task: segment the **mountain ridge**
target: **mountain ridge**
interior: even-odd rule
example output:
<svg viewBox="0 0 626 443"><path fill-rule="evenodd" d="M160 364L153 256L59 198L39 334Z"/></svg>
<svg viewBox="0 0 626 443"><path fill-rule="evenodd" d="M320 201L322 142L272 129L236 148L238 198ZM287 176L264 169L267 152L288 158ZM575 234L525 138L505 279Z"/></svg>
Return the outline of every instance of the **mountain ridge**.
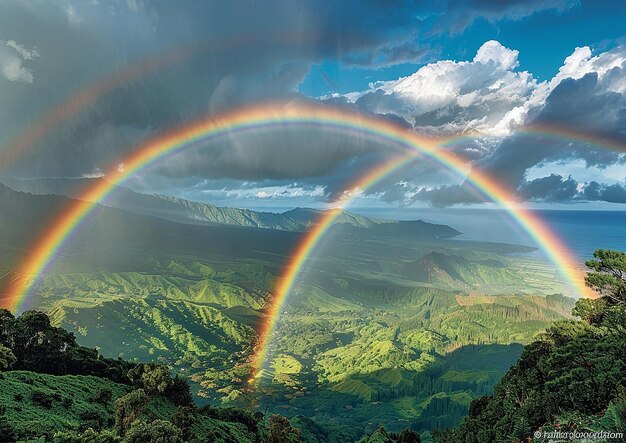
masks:
<svg viewBox="0 0 626 443"><path fill-rule="evenodd" d="M230 225L298 232L304 232L311 228L324 213L324 210L297 207L280 213L266 212L240 208L221 207L208 203L189 200L167 195L139 193L128 188L115 185L115 191L99 204L141 214L154 216L177 222L191 223ZM50 179L16 179L2 178L0 183L14 191L29 193L35 195L56 195L75 199L82 197L82 191L97 180L106 180L102 178ZM372 218L343 210L334 223L361 229L376 227L380 230L383 225L390 225L382 232L399 228L406 234L413 234L412 229L419 229L427 225L440 227L445 225L434 225L420 220L402 221ZM452 237L461 234L456 230L446 226L448 228L437 236Z"/></svg>

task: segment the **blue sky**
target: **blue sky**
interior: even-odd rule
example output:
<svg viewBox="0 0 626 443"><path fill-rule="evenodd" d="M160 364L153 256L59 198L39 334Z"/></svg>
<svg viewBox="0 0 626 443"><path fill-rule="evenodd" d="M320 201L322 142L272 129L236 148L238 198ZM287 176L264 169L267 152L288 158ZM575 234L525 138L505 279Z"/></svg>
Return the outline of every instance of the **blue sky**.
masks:
<svg viewBox="0 0 626 443"><path fill-rule="evenodd" d="M564 59L571 54L576 47L589 46L595 50L605 50L623 42L626 13L626 3L618 0L574 2L563 10L549 10L537 12L522 19L493 22L480 18L460 34L452 36L448 34L436 36L425 39L438 55L427 58L426 62L442 59L463 60L473 55L486 40L497 40L505 46L520 51L520 69L530 71L540 80L549 79L557 73ZM370 82L397 79L411 74L426 63L406 63L390 66L371 68L348 66L334 59L328 59L314 65L298 89L308 96L319 96L334 92L345 93L366 89Z"/></svg>
<svg viewBox="0 0 626 443"><path fill-rule="evenodd" d="M9 150L13 138L29 131L61 102L93 84L119 75L148 60L181 48L182 57L138 77L125 80L59 121L2 173L10 178L98 177L119 166L136 146L159 133L245 105L267 101L301 101L342 108L390 120L415 132L435 136L472 132L477 136L461 145L449 147L466 160L468 174L477 169L496 178L530 206L620 207L626 203L626 118L626 4L618 1L582 2L571 0L454 0L417 2L410 0L269 0L262 4L252 0L222 2L117 0L108 2L14 0L0 3L0 150ZM228 206L281 207L328 205L349 182L390 155L388 145L346 136L284 128L267 134L235 135L173 155L130 182L138 191L166 193ZM357 203L366 206L481 205L486 202L467 190L466 177L455 177L432 165L415 163L363 192ZM550 125L609 140L625 149L610 150L578 141L523 136L524 129L533 125Z"/></svg>

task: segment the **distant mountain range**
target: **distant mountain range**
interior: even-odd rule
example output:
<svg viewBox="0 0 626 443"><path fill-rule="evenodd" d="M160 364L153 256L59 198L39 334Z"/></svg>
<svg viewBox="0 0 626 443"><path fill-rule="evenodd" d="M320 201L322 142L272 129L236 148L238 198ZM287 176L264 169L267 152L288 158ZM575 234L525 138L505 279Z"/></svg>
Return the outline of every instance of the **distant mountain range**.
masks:
<svg viewBox="0 0 626 443"><path fill-rule="evenodd" d="M187 200L170 196L139 193L125 187L117 187L103 203L103 205L141 214L154 216L177 222L200 224L216 224L271 229L286 231L304 232L317 222L324 211L306 208L297 208L281 213L264 212L228 207L220 207L206 203ZM374 229L378 235L407 235L430 236L438 238L453 237L461 233L449 226L432 224L421 221L400 221L370 218L347 211L342 211L335 223L361 229ZM79 199L85 188L104 178L64 179L11 179L5 178L0 181L14 190L39 195L56 195Z"/></svg>

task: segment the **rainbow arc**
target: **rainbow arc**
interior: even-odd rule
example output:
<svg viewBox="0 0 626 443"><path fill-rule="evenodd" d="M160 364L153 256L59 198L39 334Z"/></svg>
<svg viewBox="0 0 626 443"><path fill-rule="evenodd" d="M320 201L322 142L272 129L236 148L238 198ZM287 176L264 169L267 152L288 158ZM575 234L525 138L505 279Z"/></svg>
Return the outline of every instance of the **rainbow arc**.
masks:
<svg viewBox="0 0 626 443"><path fill-rule="evenodd" d="M44 274L73 233L97 206L120 184L143 169L165 157L234 132L270 130L293 126L318 127L325 130L354 134L401 148L401 154L371 170L351 185L348 190L365 190L417 157L430 159L465 179L468 165L467 160L443 148L442 145L466 139L467 135L437 139L424 137L390 122L337 108L301 103L267 103L246 107L205 119L158 136L144 143L123 160L124 169L115 168L105 174L106 179L93 184L58 217L37 239L22 265L25 277L16 281L9 293L9 308L15 311L23 309L39 277ZM492 177L474 168L466 180L487 198L497 203L510 214L511 218L531 236L557 266L569 284L579 296L593 296L585 285L574 256L557 235L535 214L521 205L509 189ZM302 268L327 230L358 192L345 192L343 198L335 202L333 209L325 212L312 230L305 234L285 267L266 313L266 318L259 333L259 342L254 358L255 377L265 363L271 338L282 309Z"/></svg>

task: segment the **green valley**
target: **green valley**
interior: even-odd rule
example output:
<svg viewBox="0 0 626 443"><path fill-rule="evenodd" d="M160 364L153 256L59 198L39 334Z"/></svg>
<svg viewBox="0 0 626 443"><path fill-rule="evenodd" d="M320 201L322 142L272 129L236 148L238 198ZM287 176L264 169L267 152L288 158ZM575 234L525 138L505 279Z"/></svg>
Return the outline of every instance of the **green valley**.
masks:
<svg viewBox="0 0 626 443"><path fill-rule="evenodd" d="M532 247L456 240L453 228L421 221L379 224L339 223L330 229L318 251L309 258L281 314L261 376L254 385L248 384L259 325L266 320L264 309L271 301L277 280L302 234L295 232L242 226L185 224L114 208L99 207L89 222L77 232L36 287L27 305L47 312L54 324L74 333L81 345L96 348L105 356L132 361L156 361L168 365L191 382L192 392L201 404L238 407L278 413L300 422L303 429L316 428L315 435L329 435L328 441L354 441L384 425L390 433L411 427L427 437L432 429L457 425L464 418L473 399L488 393L519 356L525 346L555 321L569 317L575 300L559 295L565 288L548 264L533 255ZM22 194L4 188L3 195L17 209L13 214L0 216L5 269L19 259L21 239L33 230L51 205L58 205L64 197ZM18 272L8 274L9 279L26 278Z"/></svg>

